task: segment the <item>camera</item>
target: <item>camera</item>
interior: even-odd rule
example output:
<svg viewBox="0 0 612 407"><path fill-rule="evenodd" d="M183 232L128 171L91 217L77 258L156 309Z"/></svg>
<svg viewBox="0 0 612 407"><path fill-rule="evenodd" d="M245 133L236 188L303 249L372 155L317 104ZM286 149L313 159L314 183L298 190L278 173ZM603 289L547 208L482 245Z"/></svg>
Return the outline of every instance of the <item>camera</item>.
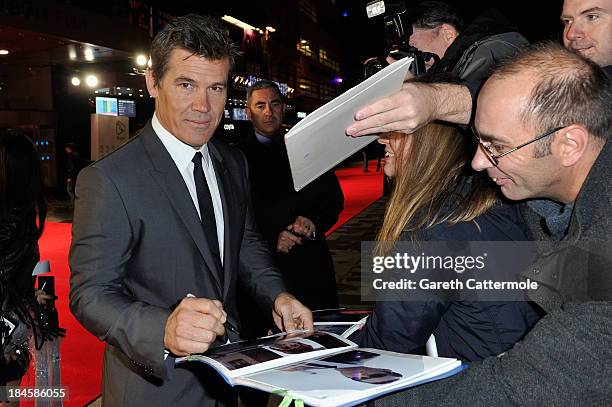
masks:
<svg viewBox="0 0 612 407"><path fill-rule="evenodd" d="M408 40L412 32L413 12L407 8L404 1L398 0L377 0L368 2L366 9L368 18L375 18L382 15L383 19L387 44L389 48L388 56L397 60L407 57L412 57L415 61L411 64L410 71L415 76L421 75L426 72L425 63L432 58L438 63L439 57L433 53L421 52L416 48L409 45ZM378 58L370 58L364 62L364 77L366 78L383 69L388 63Z"/></svg>

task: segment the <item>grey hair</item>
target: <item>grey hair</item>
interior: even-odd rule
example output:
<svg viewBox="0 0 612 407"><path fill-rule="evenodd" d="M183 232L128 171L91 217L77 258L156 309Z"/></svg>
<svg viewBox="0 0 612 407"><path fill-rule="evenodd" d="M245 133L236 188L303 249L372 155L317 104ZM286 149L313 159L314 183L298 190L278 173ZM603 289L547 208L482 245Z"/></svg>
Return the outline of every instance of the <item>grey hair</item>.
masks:
<svg viewBox="0 0 612 407"><path fill-rule="evenodd" d="M252 94L254 91L259 90L266 89L270 88L275 90L279 96L282 102L283 98L281 91L278 86L274 81L268 80L259 80L250 86L247 91L247 105L249 105L251 100Z"/></svg>
<svg viewBox="0 0 612 407"><path fill-rule="evenodd" d="M228 36L218 20L211 17L194 14L188 14L170 21L157 33L152 42L151 49L151 69L153 78L156 85L161 81L167 71L172 51L177 48L182 49L204 58L214 60L229 59L231 73L234 66L236 57L240 55L237 47Z"/></svg>

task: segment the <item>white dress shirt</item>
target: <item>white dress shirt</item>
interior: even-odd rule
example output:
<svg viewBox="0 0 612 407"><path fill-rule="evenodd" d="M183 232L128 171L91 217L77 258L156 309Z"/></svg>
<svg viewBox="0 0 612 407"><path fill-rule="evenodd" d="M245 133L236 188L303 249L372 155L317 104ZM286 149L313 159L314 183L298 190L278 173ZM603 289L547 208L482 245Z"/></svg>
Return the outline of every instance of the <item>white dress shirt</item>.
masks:
<svg viewBox="0 0 612 407"><path fill-rule="evenodd" d="M167 130L163 127L157 118L155 113L152 119L152 125L153 129L164 146L169 153L178 169L187 187L198 215L201 217L198 201L194 175L193 176L194 166L192 160L197 151L202 152L202 166L205 177L211 193L216 224L221 264L223 264L224 234L224 223L222 203L217 180L210 156L208 147L205 143L200 149L197 149L184 143L175 137Z"/></svg>

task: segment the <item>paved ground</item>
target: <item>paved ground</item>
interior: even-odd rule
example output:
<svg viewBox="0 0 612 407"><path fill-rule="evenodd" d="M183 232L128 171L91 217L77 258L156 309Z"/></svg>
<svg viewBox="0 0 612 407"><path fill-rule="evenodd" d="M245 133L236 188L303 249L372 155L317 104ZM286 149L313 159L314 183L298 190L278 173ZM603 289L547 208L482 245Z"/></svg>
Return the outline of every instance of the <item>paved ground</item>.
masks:
<svg viewBox="0 0 612 407"><path fill-rule="evenodd" d="M73 210L73 206L69 201L65 201L54 199L48 199L48 208L47 221L64 223L68 222L72 222Z"/></svg>
<svg viewBox="0 0 612 407"><path fill-rule="evenodd" d="M339 302L343 305L367 305L361 302L360 281L361 242L374 240L383 218L387 198L382 198L375 202L357 216L350 220L327 237L332 254L336 273L336 279L338 284Z"/></svg>

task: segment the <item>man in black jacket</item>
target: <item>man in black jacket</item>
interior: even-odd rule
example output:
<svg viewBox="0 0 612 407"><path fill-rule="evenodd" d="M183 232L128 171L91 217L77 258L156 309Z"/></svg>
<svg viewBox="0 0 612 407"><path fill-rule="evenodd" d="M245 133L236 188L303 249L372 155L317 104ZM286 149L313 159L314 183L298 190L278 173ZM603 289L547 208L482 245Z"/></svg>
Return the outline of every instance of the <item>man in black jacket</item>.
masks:
<svg viewBox="0 0 612 407"><path fill-rule="evenodd" d="M324 235L336 222L343 207L344 198L338 181L333 172L328 172L297 193L294 189L281 126L284 114L284 105L280 91L274 82L265 80L256 83L248 90L246 113L254 128L254 133L250 135L238 146L246 155L249 165L252 197L256 221L263 235L269 243L279 267L292 293L312 309L337 307L337 296L335 276L331 255Z"/></svg>
<svg viewBox="0 0 612 407"><path fill-rule="evenodd" d="M424 52L434 53L441 59L434 64L433 58L426 62L426 66L435 72L449 72L464 80L482 80L487 77L493 65L505 56L528 44L527 40L495 9L487 10L464 27L461 17L449 4L439 1L423 1L416 6L413 17L412 33L409 39L409 44Z"/></svg>

